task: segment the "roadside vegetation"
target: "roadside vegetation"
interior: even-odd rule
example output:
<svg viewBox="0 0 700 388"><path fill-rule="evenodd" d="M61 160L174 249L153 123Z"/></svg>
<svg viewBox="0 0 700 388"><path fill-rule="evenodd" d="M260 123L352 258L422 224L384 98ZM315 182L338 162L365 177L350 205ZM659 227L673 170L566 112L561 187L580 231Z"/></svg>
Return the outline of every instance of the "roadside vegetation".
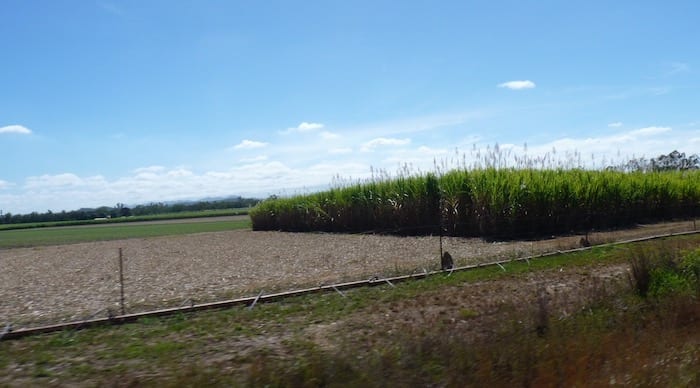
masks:
<svg viewBox="0 0 700 388"><path fill-rule="evenodd" d="M696 334L700 328L700 236L687 236L617 247L596 248L584 252L504 265L504 269L493 267L430 277L426 280L347 291L344 297L336 293L292 298L276 303L257 305L254 309L240 308L183 315L161 319L145 319L135 324L50 334L2 342L0 348L0 385L41 385L200 386L204 385L255 386L580 386L620 384L630 386L697 386L700 382L700 340ZM583 274L602 268L621 265L630 269L630 276L604 286L586 288L586 297L573 302L568 315L561 315L552 302L538 293L522 292L510 302L500 301L506 288L523 289L535 278L552 285L561 271ZM449 299L449 305L439 302L472 289L493 290L489 293L479 292L479 299L488 299L489 311L479 311L465 299ZM417 319L393 320L408 309ZM437 306L444 309L430 316L429 312Z"/></svg>

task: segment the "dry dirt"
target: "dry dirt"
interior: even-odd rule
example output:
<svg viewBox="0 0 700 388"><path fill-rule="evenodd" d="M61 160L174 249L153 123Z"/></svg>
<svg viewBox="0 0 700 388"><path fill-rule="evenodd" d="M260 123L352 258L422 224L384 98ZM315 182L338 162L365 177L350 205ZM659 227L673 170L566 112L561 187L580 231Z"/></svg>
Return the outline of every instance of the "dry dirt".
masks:
<svg viewBox="0 0 700 388"><path fill-rule="evenodd" d="M403 237L368 235L305 234L243 231L236 231L141 239L134 239L52 246L0 250L0 324L12 323L15 328L106 315L106 308L118 314L120 297L118 253L120 247L123 251L126 312L134 312L163 307L255 295L262 290L268 292L380 276L410 273L425 268L429 270L439 268L439 237ZM456 260L457 265L489 261L495 258L508 258L578 247L581 235L534 241L488 242L478 239L445 238L443 244ZM692 230L692 221L642 226L633 229L611 233L597 233L590 236L591 243L614 241L650 235Z"/></svg>
<svg viewBox="0 0 700 388"><path fill-rule="evenodd" d="M524 327L537 326L537 313L540 304L550 319L563 319L575 313L590 303L628 285L628 264L623 264L576 267L532 272L522 276L445 287L435 291L423 293L413 298L373 305L361 314L355 314L330 324L309 325L305 330L305 335L326 350L332 350L338 346L349 346L332 339L344 337L345 341L357 342L353 337L348 338L342 333L355 333L354 337L371 343L354 343L353 347L372 349L379 345L376 341L385 341L384 347L396 337L408 334L419 338L425 335L422 331L434 329L439 326L450 326L450 331L464 339L488 338L500 330L514 317L530 321L521 323Z"/></svg>

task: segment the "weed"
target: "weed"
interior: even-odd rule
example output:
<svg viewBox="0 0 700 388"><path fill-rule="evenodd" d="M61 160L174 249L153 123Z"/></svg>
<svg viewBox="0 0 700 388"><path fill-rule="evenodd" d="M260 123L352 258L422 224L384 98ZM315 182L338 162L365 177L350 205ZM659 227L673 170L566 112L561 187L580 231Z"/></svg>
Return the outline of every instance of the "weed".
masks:
<svg viewBox="0 0 700 388"><path fill-rule="evenodd" d="M633 255L630 259L631 271L630 283L640 296L645 297L648 293L651 283L652 265L648 256L642 253Z"/></svg>
<svg viewBox="0 0 700 388"><path fill-rule="evenodd" d="M474 318L480 315L479 314L479 313L473 310L466 308L460 309L459 316L463 319L467 319Z"/></svg>
<svg viewBox="0 0 700 388"><path fill-rule="evenodd" d="M656 297L678 294L692 294L700 291L700 258L697 250L689 253L683 251L678 247L672 247L667 244L662 244L653 247L645 246L638 246L633 252L630 260L631 270L631 280L633 287L640 296L645 297L649 296Z"/></svg>

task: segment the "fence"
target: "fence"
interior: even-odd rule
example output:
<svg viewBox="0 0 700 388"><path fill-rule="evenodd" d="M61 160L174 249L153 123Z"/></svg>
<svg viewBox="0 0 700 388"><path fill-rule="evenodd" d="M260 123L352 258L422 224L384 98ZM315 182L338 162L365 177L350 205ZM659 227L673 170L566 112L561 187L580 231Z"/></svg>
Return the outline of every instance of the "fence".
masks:
<svg viewBox="0 0 700 388"><path fill-rule="evenodd" d="M341 292L347 289L364 286L391 285L398 282L425 277L440 273L440 257L448 250L456 259L454 271L467 270L484 266L499 266L514 260L528 260L553 254L589 249L587 245L598 245L611 242L628 240L632 241L686 233L695 233L697 225L695 219L681 222L668 223L625 231L602 231L589 230L584 233L553 239L523 241L483 241L445 236L441 233L442 225L438 225L438 235L423 237L399 237L370 235L364 232L342 238L359 238L364 243L385 242L390 240L397 245L387 248L392 251L410 242L426 249L418 259L401 261L399 266L379 260L366 264L366 272L353 275L343 272L347 266L344 262L335 268L337 276L321 285L313 285L313 268L303 268L304 272L311 274L301 288L287 284L285 289L275 291L282 279L272 277L268 278L269 283L260 286L253 297L225 298L221 293L213 297L185 289L177 297L163 299L161 295L145 301L136 300L133 288L146 276L142 273L134 273L130 266L129 250L124 251L121 247L110 257L114 268L118 268L118 282L115 275L106 279L114 285L110 290L118 288L120 293L110 293L111 302L90 313L83 308L85 318L63 321L55 316L43 320L34 320L8 315L5 322L15 321L14 327L9 322L0 333L0 338L9 339L31 334L64 329L77 329L97 324L130 322L146 316L157 316L216 308L236 306L253 306L257 303L274 301L282 298L320 292ZM312 235L326 238L311 249L323 249L322 245L342 237L335 235ZM282 234L294 240L309 236L298 234ZM342 253L352 262L355 249ZM89 288L88 284L75 284L75 288ZM270 239L279 239L278 234L272 233ZM76 306L64 305L65 312ZM269 293L263 293L260 289L273 290ZM290 249L287 242L281 249ZM383 230L385 234L396 230ZM265 232L249 232L252 235ZM187 275L193 277L198 274L191 273ZM478 249L468 251L477 245ZM366 236L372 240L362 240ZM238 290L245 293L251 290Z"/></svg>

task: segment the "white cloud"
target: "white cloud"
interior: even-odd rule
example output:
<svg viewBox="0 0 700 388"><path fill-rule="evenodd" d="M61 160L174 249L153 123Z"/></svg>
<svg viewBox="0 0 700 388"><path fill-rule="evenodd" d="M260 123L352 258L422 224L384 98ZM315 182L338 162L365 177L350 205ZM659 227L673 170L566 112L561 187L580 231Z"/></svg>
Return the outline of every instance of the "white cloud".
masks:
<svg viewBox="0 0 700 388"><path fill-rule="evenodd" d="M236 150L241 149L253 149L260 148L264 147L268 145L268 143L258 141L246 140L248 139L244 140L240 143L232 147L232 148Z"/></svg>
<svg viewBox="0 0 700 388"><path fill-rule="evenodd" d="M248 163L264 161L268 160L268 156L266 155L261 155L250 158L244 158L240 159L240 162L244 163Z"/></svg>
<svg viewBox="0 0 700 388"><path fill-rule="evenodd" d="M420 146L417 150L417 152L422 154L429 155L440 155L448 153L448 150L444 149L439 149L433 148L426 146Z"/></svg>
<svg viewBox="0 0 700 388"><path fill-rule="evenodd" d="M26 135L33 134L31 130L21 125L7 125L9 126L0 127L0 134L10 134L8 133L17 134L21 134Z"/></svg>
<svg viewBox="0 0 700 388"><path fill-rule="evenodd" d="M608 127L613 128L617 128L622 127L623 123L621 122L613 122L608 124Z"/></svg>
<svg viewBox="0 0 700 388"><path fill-rule="evenodd" d="M282 134L287 134L296 132L299 133L310 132L315 131L321 129L325 127L323 123L305 122L301 122L298 126L290 128L284 131L281 131Z"/></svg>
<svg viewBox="0 0 700 388"><path fill-rule="evenodd" d="M671 127L651 126L608 135L576 138L572 137L566 137L540 144L528 145L528 156L541 155L547 155L551 159L565 159L570 156L575 155L580 158L583 165L597 168L624 162L634 157L646 156L651 157L668 153L675 149L682 150L688 144L687 135L682 133L674 134ZM523 147L516 146L511 148L514 154L523 155Z"/></svg>
<svg viewBox="0 0 700 388"><path fill-rule="evenodd" d="M169 200L195 200L210 196L242 195L263 198L273 194L283 194L282 190L305 191L326 189L339 173L344 177L364 178L370 175L370 166L363 161L333 160L311 163L297 167L280 161L259 160L238 165L229 169L200 172L181 167L165 168L154 166L136 169L129 174L113 180L108 180L101 176L81 176L75 173L49 174L26 178L21 186L17 187L4 181L0 181L0 201L3 211L15 213L26 213L50 209L54 211L71 210L86 207L110 206L119 202L132 205Z"/></svg>
<svg viewBox="0 0 700 388"><path fill-rule="evenodd" d="M327 140L337 139L341 137L339 134L330 132L328 131L324 131L320 133L320 135L322 139Z"/></svg>
<svg viewBox="0 0 700 388"><path fill-rule="evenodd" d="M384 167L400 167L408 165L410 170L414 172L421 171L431 171L435 168L435 163L450 158L448 149L431 147L422 145L417 148L404 148L382 153L385 157L383 159Z"/></svg>
<svg viewBox="0 0 700 388"><path fill-rule="evenodd" d="M395 138L389 138L381 137L370 140L362 145L361 150L366 152L374 149L378 147L387 146L394 146L407 145L412 141L408 138L401 139Z"/></svg>
<svg viewBox="0 0 700 388"><path fill-rule="evenodd" d="M668 132L672 130L670 127L662 127L650 126L652 127L639 128L641 129L634 130L629 132L629 135L634 136L646 136L658 134Z"/></svg>
<svg viewBox="0 0 700 388"><path fill-rule="evenodd" d="M134 173L138 174L143 173L157 173L165 170L166 168L162 166L159 166L155 165L153 166L143 167L135 169Z"/></svg>
<svg viewBox="0 0 700 388"><path fill-rule="evenodd" d="M503 88L511 89L512 90L516 90L531 89L536 87L535 83L529 80L514 80L516 81L511 81L502 83L498 85L498 87Z"/></svg>
<svg viewBox="0 0 700 388"><path fill-rule="evenodd" d="M328 153L333 154L347 154L352 153L353 149L349 147L340 147L338 148L334 148L329 150Z"/></svg>
<svg viewBox="0 0 700 388"><path fill-rule="evenodd" d="M178 169L171 170L167 172L167 176L171 178L178 178L189 177L194 175L193 172L187 169L183 168L176 168Z"/></svg>
<svg viewBox="0 0 700 388"><path fill-rule="evenodd" d="M50 175L46 174L41 176L28 177L25 184L25 188L34 189L45 187L74 186L78 186L83 184L83 180L75 174L67 173L62 173L64 174Z"/></svg>
<svg viewBox="0 0 700 388"><path fill-rule="evenodd" d="M321 123L317 123L301 122L296 129L303 132L306 131L311 131L323 128L325 126Z"/></svg>

